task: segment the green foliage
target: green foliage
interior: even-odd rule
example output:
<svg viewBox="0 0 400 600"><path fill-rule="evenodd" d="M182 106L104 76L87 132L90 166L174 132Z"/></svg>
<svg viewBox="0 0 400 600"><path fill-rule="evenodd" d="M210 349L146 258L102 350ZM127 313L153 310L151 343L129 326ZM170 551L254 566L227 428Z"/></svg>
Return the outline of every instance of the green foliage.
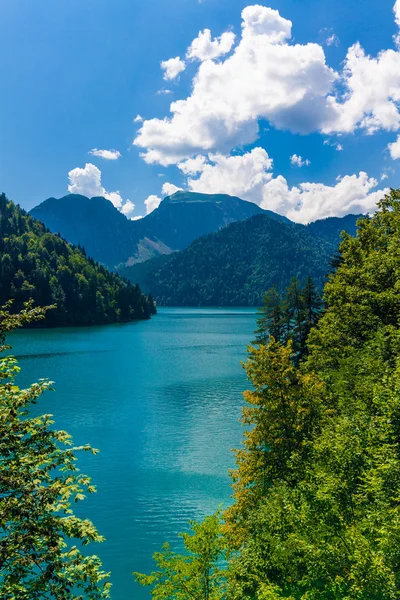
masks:
<svg viewBox="0 0 400 600"><path fill-rule="evenodd" d="M268 472L267 484L255 503L251 501L259 468L250 477L247 465L256 464L257 448L246 446L239 457L236 486L241 489L241 496L227 515L227 531L240 548L230 565L233 591L243 598L257 598L264 585L276 586L276 597L313 600L375 600L400 598L400 511L398 499L400 484L400 308L397 292L400 280L400 193L395 191L380 204L376 216L360 221L357 237L345 236L340 249L341 259L325 288L326 311L308 337L308 358L295 371L295 388L290 387L290 378L285 376L278 389L282 414L271 412L277 404L272 395L271 376L289 366L283 347L260 349L258 356L251 355L249 376L256 390L247 394L251 412L256 398L263 397L266 403L261 413L269 424L264 434L260 428L260 417L250 412L250 436L259 431L260 441L269 449L268 464L279 458L279 448L271 435L272 420L276 429L285 427L279 438L282 443L300 434L302 451L290 447L280 473ZM301 413L306 408L311 420L306 430L289 414L295 395L299 398L295 403ZM313 392L304 405L301 382L303 377L314 382ZM280 368L271 359L265 363L265 353L272 350ZM246 513L240 512L240 506L248 507ZM260 390L260 381L266 386Z"/></svg>
<svg viewBox="0 0 400 600"><path fill-rule="evenodd" d="M306 351L306 340L311 330L317 323L322 313L322 300L311 277L308 277L303 287L297 278L293 278L286 293L286 297L282 298L275 288L270 289L264 296L263 306L258 311L256 335L255 343L268 344L271 337L285 345L290 339L292 343L294 356L298 360L303 357Z"/></svg>
<svg viewBox="0 0 400 600"><path fill-rule="evenodd" d="M325 241L322 236L315 236L306 226L290 223L278 222L265 215L258 215L246 220L231 224L217 232L195 240L187 250L122 269L120 273L132 281L138 281L145 291L150 289L158 305L195 306L261 306L265 290L275 287L278 292L285 290L294 276L304 283L311 273L318 289L322 288L329 265L330 259L338 244Z"/></svg>
<svg viewBox="0 0 400 600"><path fill-rule="evenodd" d="M185 554L176 554L168 543L164 544L162 551L155 554L154 559L159 570L148 575L134 573L139 584L152 587L151 592L153 600L223 600L225 591L225 571L218 565L223 558L225 549L220 527L220 513L207 517L201 522L191 521L191 534L187 533L181 534L186 552Z"/></svg>
<svg viewBox="0 0 400 600"><path fill-rule="evenodd" d="M83 500L86 493L94 493L95 489L88 477L80 473L76 465L76 452L81 451L97 453L89 446L73 447L71 438L66 432L52 429L51 415L30 416L29 409L45 391L51 389L51 382L43 379L25 389L20 389L16 383L16 377L20 371L16 359L11 356L3 356L0 361L0 597L5 600L40 600L46 598L77 600L84 597L93 600L108 599L110 586L107 574L101 570L99 557L83 555L76 545L77 540L84 546L92 542L99 542L103 540L91 522L76 517L71 507L72 503ZM0 309L0 328L1 352L10 348L5 343L5 334L16 327L21 327L35 318L45 319L45 309L33 308L32 303L28 303L20 314L9 314L10 304Z"/></svg>
<svg viewBox="0 0 400 600"><path fill-rule="evenodd" d="M131 284L116 275L111 273L88 257L83 249L72 246L58 236L51 233L41 224L7 199L4 194L0 196L0 305L13 298L15 311L20 311L27 300L32 297L38 305L57 305L46 317L45 324L51 326L100 324L149 318L155 310L152 300L142 294L139 287Z"/></svg>

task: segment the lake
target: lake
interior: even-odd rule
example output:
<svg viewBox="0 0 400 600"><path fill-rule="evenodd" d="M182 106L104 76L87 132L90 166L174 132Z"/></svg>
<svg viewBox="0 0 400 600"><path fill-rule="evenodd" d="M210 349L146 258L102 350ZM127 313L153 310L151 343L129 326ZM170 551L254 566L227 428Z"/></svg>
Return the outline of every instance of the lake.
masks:
<svg viewBox="0 0 400 600"><path fill-rule="evenodd" d="M133 582L132 571L150 571L154 565L151 556L167 539L175 546L177 532L187 530L188 521L214 512L220 504L227 506L231 491L228 469L234 466L233 448L240 444L242 432L239 422L243 401L242 392L248 384L240 362L246 359L246 346L252 339L256 317L254 309L196 309L164 308L150 321L100 327L21 331L12 335L13 353L19 357L22 370L19 380L21 386L46 376L55 382L56 391L43 396L36 411L55 415L56 427L72 433L76 445L88 443L101 450L98 456L80 454L79 465L82 471L91 476L99 492L76 506L77 513L92 519L106 540L104 544L91 546L91 552L99 555L106 570L112 571L112 600L148 600L150 594Z"/></svg>

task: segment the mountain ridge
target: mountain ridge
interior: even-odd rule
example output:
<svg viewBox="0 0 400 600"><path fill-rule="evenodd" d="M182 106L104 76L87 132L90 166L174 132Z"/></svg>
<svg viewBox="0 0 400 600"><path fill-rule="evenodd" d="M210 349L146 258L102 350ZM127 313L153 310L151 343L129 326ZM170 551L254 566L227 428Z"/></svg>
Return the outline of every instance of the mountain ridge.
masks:
<svg viewBox="0 0 400 600"><path fill-rule="evenodd" d="M84 247L89 255L110 268L114 268L121 264L132 264L185 248L198 237L217 231L233 222L246 219L257 214L266 214L272 219L284 222L290 222L286 218L271 211L265 211L255 204L234 196L223 194L204 194L179 191L163 199L158 208L139 220L129 220L114 207L109 200L102 197L88 198L82 195L70 194L59 199L49 198L31 210L30 214L41 221L54 233L59 233L70 242Z"/></svg>
<svg viewBox="0 0 400 600"><path fill-rule="evenodd" d="M129 279L138 281L145 290L151 289L152 295L160 305L175 306L260 306L265 291L274 285L283 292L289 284L291 278L295 276L303 281L310 274L321 289L330 266L330 261L337 247L339 235L333 243L331 232L327 239L315 233L312 228L300 224L279 222L261 214L246 220L233 223L221 230L197 239L186 249L166 257L161 257L130 267L120 269L120 273ZM352 229L358 216L347 218L346 226ZM328 225L338 228L339 221L328 221Z"/></svg>

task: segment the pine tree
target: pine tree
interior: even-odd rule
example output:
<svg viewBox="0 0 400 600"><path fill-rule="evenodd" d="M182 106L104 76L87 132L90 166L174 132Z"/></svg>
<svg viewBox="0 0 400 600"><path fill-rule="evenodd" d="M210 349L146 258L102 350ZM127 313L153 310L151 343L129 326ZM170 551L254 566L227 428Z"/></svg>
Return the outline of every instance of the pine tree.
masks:
<svg viewBox="0 0 400 600"><path fill-rule="evenodd" d="M283 312L282 299L276 288L274 286L264 294L263 305L262 307L258 309L257 328L255 332L256 336L255 343L264 344L268 343L270 338L272 337L277 341L282 341L284 328L283 321Z"/></svg>

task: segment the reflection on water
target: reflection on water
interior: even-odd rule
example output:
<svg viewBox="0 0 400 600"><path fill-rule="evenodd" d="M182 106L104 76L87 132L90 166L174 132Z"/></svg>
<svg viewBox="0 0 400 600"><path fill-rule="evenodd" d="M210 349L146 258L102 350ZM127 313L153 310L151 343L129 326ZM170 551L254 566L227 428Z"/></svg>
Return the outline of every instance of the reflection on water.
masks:
<svg viewBox="0 0 400 600"><path fill-rule="evenodd" d="M151 556L165 540L174 541L177 532L185 529L189 520L215 511L219 505L229 501L230 487L228 471L234 464L231 448L240 445L241 429L238 422L246 380L240 361L246 359L246 346L252 338L255 322L254 309L161 309L153 321L103 327L24 331L12 335L13 351L19 357L23 370L19 381L22 385L46 376L55 381L56 393L46 393L35 410L54 414L57 427L69 430L76 444L89 443L101 450L98 456L81 455L79 468L91 475L99 493L77 506L77 510L93 520L107 540L104 545L91 549L100 555L106 569L112 571L113 600L148 600L149 594L134 584L131 574L133 570L148 571L153 567Z"/></svg>

